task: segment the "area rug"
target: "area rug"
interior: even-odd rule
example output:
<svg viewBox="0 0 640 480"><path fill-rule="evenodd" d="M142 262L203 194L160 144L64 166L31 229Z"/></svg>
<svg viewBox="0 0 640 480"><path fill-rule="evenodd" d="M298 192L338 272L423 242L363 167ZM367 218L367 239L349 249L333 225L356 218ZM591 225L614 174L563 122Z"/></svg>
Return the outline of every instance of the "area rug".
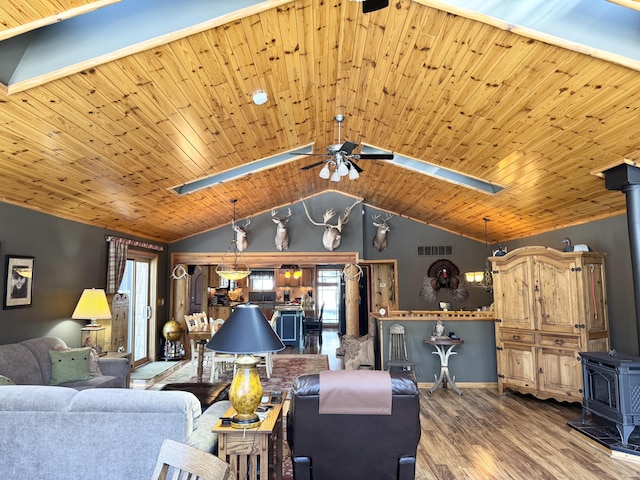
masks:
<svg viewBox="0 0 640 480"><path fill-rule="evenodd" d="M160 362L152 362L141 366L135 369L131 374L130 378L133 380L149 380L157 376L162 374L175 367L176 367L177 363L175 362L162 361Z"/></svg>

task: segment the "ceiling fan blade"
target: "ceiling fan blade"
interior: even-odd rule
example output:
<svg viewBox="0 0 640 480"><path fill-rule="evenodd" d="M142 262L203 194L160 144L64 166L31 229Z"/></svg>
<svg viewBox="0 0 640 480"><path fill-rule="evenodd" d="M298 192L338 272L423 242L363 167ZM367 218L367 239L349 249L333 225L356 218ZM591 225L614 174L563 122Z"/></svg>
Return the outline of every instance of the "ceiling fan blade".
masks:
<svg viewBox="0 0 640 480"><path fill-rule="evenodd" d="M289 154L294 155L316 156L327 156L327 154L325 153L316 153L298 152L289 152Z"/></svg>
<svg viewBox="0 0 640 480"><path fill-rule="evenodd" d="M348 141L347 141L340 147L340 151L346 153L346 155L350 155L353 150L358 146L358 144Z"/></svg>
<svg viewBox="0 0 640 480"><path fill-rule="evenodd" d="M358 173L362 173L363 171L364 170L351 159L349 161L353 167Z"/></svg>
<svg viewBox="0 0 640 480"><path fill-rule="evenodd" d="M388 7L390 1L386 0L364 0L362 4L362 9L363 13L368 13L382 9Z"/></svg>
<svg viewBox="0 0 640 480"><path fill-rule="evenodd" d="M352 156L355 158L361 160L391 160L395 157L394 156L393 154L370 154L363 153L359 154L356 154Z"/></svg>
<svg viewBox="0 0 640 480"><path fill-rule="evenodd" d="M305 170L310 169L323 164L326 161L322 160L324 161L317 162L313 164L302 167L301 170Z"/></svg>

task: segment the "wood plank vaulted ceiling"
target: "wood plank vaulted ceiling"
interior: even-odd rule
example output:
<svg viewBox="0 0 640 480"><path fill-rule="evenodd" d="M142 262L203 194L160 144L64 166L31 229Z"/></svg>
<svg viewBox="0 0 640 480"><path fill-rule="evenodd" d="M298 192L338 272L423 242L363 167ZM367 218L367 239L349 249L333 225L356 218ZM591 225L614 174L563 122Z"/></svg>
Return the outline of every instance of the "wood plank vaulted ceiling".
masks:
<svg viewBox="0 0 640 480"><path fill-rule="evenodd" d="M345 0L297 0L286 3L278 1L229 18L222 23L139 51L0 95L0 201L121 232L169 243L230 223L230 199L237 199L237 219L255 215L329 190L364 199L366 204L484 242L484 217L490 217L490 241L506 241L625 213L624 194L606 191L603 181L589 172L625 158L638 159L639 141L640 74L637 68L581 53L430 6L428 1L391 0L390 8L363 15L360 4ZM335 114L345 114L341 137L446 167L505 187L494 196L379 161L359 161L364 170L357 181L329 182L318 177L319 168L299 170L319 157L293 157L292 162L179 197L171 188L311 143L319 154L338 141ZM0 32L19 32L38 25L108 2L39 0L35 2L1 2ZM251 95L260 88L270 95L267 104L254 106Z"/></svg>

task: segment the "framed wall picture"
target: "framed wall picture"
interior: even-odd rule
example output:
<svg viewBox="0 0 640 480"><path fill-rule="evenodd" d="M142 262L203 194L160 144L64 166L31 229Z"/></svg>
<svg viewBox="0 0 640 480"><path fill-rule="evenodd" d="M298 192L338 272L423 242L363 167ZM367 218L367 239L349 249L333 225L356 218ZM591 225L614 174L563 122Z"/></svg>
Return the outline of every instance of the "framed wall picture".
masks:
<svg viewBox="0 0 640 480"><path fill-rule="evenodd" d="M3 306L6 309L11 308L28 307L32 306L32 295L34 275L34 257L28 257L7 255L6 265L5 290Z"/></svg>

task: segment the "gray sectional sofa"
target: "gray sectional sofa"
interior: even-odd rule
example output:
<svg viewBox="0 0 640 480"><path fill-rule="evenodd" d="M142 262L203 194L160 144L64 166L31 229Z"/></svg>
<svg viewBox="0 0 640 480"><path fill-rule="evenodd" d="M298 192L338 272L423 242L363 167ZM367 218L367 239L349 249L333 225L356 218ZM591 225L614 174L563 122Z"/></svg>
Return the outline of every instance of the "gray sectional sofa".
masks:
<svg viewBox="0 0 640 480"><path fill-rule="evenodd" d="M124 388L131 368L126 358L99 358L98 363L101 375L92 373L88 379L50 385L52 377L52 359L57 359L56 351L69 351L61 338L43 337L0 346L0 395L0 479L29 479L68 480L92 478L137 479L151 478L163 440L169 438L214 454L217 449L217 436L210 431L231 404L227 401L216 402L203 413L197 397L189 392L140 390ZM74 349L70 357L79 352L84 355L86 351Z"/></svg>
<svg viewBox="0 0 640 480"><path fill-rule="evenodd" d="M88 478L129 479L150 479L163 441L169 438L215 454L217 447L217 436L210 431L229 406L229 401L217 402L202 413L199 401L193 394L186 392L107 388L77 390L70 388L54 386L17 385L13 386L0 386L0 479L11 479L84 480Z"/></svg>
<svg viewBox="0 0 640 480"><path fill-rule="evenodd" d="M39 337L12 344L0 345L0 375L7 377L14 383L20 385L50 385L52 378L52 363L50 351L62 351L68 347L62 339L55 337ZM59 385L70 387L79 390L90 388L128 388L127 381L131 368L129 360L125 358L115 358L99 357L97 361L100 374L91 374L87 379L60 383Z"/></svg>

